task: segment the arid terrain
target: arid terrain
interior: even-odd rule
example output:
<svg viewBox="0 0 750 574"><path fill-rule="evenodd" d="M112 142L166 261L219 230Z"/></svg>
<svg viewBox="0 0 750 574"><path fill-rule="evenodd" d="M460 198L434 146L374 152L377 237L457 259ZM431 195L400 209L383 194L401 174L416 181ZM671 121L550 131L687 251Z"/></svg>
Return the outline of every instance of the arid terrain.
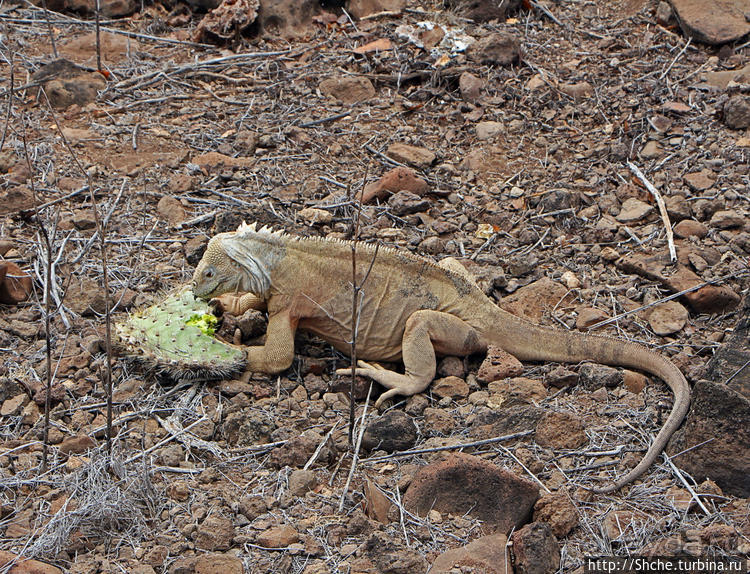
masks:
<svg viewBox="0 0 750 574"><path fill-rule="evenodd" d="M710 46L704 37L686 35L665 4L653 0L528 2L500 16L471 11L483 2L384 2L328 3L217 34L199 28L205 6L146 2L117 17L110 1L101 20L101 64L97 63L95 26L84 2L51 4L49 14L29 3L0 4L0 252L3 264L0 313L0 571L5 572L307 573L503 572L511 556L516 574L583 573L584 557L646 555L701 557L750 556L750 375L747 361L750 236L750 43L740 40ZM518 364L494 348L487 356L441 358L436 380L426 392L372 408L381 387L357 381L355 440L366 427L355 468L349 438L349 378L334 374L350 360L312 335L298 334L294 366L280 375L216 381L173 381L120 354L112 361L113 435L108 455L106 437L107 309L112 305L110 327L189 281L210 236L253 221L296 235L352 239L359 210L358 240L405 249L437 261L449 255L462 261L488 296L507 310L554 328L588 330L641 343L671 358L694 387L693 410L666 453L636 482L606 496L589 492L633 467L667 417L674 397L656 377L593 364ZM225 318L219 334L249 344L265 332L262 312ZM45 405L49 406L47 468L43 468ZM15 566L19 555L45 563ZM723 345L730 359L711 360Z"/></svg>

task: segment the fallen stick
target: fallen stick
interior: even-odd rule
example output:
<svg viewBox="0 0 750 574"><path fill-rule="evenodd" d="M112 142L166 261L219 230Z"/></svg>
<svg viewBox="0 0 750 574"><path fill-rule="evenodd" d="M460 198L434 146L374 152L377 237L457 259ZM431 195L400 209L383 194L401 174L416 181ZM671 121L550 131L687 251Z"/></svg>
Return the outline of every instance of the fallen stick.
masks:
<svg viewBox="0 0 750 574"><path fill-rule="evenodd" d="M382 456L364 459L361 460L362 463L370 463L379 462L388 459L415 455L450 450L456 450L464 448L474 447L509 440L526 436L534 432L533 429L507 435L465 443L422 449L418 449L396 452Z"/></svg>
<svg viewBox="0 0 750 574"><path fill-rule="evenodd" d="M672 229L665 203L660 193L646 177L636 165L628 160L627 165L634 174L640 180L655 199L659 209L665 228L670 256L670 261L675 262L677 257Z"/></svg>

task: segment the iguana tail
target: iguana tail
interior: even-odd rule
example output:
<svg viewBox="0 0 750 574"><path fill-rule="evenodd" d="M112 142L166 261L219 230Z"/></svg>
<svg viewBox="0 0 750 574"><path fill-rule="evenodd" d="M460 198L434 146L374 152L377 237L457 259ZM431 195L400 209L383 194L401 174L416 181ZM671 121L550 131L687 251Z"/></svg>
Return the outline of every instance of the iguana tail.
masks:
<svg viewBox="0 0 750 574"><path fill-rule="evenodd" d="M597 363L640 370L661 378L671 389L675 398L671 413L640 462L632 469L609 486L592 490L598 493L609 493L617 490L642 475L664 450L669 440L684 419L690 405L690 388L683 374L670 360L640 344L600 335L591 335L539 326L498 309L502 315L502 320L495 323L501 325L512 324L510 329L504 329L497 344L520 360L567 362L591 361Z"/></svg>

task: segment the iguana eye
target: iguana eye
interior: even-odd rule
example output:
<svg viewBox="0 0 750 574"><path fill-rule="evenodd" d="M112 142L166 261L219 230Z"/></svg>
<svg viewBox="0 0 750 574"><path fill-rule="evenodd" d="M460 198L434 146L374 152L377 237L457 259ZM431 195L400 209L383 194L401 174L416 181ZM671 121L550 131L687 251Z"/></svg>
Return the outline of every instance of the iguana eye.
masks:
<svg viewBox="0 0 750 574"><path fill-rule="evenodd" d="M208 279L209 279L213 278L214 274L214 270L210 268L207 268L204 272L204 277Z"/></svg>

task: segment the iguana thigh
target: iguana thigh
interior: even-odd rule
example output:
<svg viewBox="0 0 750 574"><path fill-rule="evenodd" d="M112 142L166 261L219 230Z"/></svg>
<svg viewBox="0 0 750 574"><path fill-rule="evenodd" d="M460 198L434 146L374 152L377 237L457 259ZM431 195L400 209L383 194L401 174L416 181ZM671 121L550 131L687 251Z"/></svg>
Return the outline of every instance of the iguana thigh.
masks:
<svg viewBox="0 0 750 574"><path fill-rule="evenodd" d="M436 353L462 356L486 350L486 345L474 328L456 316L442 312L430 310L420 310L411 314L406 323L402 343L402 354L405 370L404 375L361 362L355 373L373 379L390 389L378 398L377 407L385 400L396 395L410 396L425 390L434 378L436 371ZM338 374L348 374L350 369L339 369Z"/></svg>

